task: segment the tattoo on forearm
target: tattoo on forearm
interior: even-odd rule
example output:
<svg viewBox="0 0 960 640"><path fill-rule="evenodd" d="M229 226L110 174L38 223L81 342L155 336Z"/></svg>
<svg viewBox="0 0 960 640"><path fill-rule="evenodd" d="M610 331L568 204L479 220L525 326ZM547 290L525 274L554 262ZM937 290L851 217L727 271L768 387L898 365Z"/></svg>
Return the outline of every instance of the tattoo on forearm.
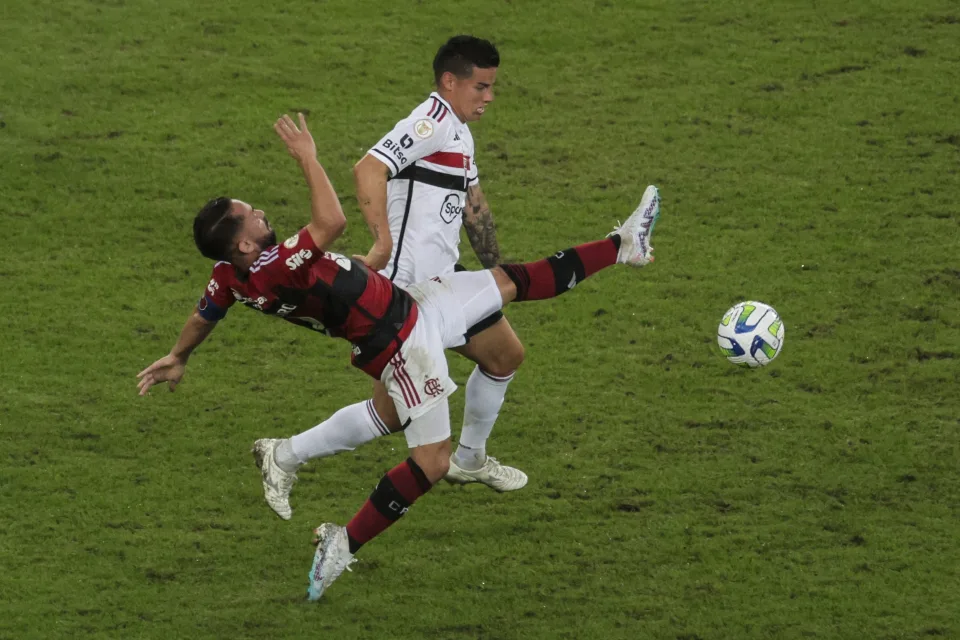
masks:
<svg viewBox="0 0 960 640"><path fill-rule="evenodd" d="M375 241L379 240L380 236L379 225L377 224L373 224L372 227L371 231Z"/></svg>
<svg viewBox="0 0 960 640"><path fill-rule="evenodd" d="M464 217L464 225L468 238L482 265L486 268L491 268L500 263L500 250L498 244L495 225L490 209L482 192L478 187L468 188L467 201Z"/></svg>

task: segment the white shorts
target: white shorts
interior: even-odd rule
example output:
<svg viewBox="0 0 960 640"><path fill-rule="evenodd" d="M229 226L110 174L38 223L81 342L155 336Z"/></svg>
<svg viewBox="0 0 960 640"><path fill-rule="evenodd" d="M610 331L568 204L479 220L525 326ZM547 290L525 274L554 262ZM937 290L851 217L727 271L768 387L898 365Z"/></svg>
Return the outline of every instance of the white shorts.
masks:
<svg viewBox="0 0 960 640"><path fill-rule="evenodd" d="M493 275L489 271L456 273L408 286L407 290L417 303L419 314L413 330L401 348L384 369L381 378L396 406L401 424L409 423L405 430L409 447L413 447L443 441L451 436L448 411L445 420L439 420L435 414L428 420L418 420L437 405L446 403L446 398L456 390L457 386L449 376L444 349L466 344L465 334L468 328L502 308L502 298Z"/></svg>

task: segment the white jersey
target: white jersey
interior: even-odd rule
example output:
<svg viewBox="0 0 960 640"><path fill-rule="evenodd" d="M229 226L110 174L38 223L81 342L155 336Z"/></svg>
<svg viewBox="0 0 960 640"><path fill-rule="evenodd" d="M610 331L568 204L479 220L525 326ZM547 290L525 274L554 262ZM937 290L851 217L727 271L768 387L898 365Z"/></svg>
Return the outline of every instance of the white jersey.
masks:
<svg viewBox="0 0 960 640"><path fill-rule="evenodd" d="M389 263L381 273L400 286L405 286L435 277L452 273L459 256L458 248L467 188L478 184L478 173L474 157L474 141L467 125L459 121L448 103L435 92L402 120L368 152L388 167L387 211L393 248Z"/></svg>

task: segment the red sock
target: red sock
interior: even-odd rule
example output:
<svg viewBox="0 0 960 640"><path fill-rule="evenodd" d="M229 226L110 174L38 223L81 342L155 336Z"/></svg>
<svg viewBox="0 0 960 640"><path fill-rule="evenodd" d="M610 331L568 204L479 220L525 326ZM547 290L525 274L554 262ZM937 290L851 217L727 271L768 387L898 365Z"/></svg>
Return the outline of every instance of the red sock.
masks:
<svg viewBox="0 0 960 640"><path fill-rule="evenodd" d="M607 239L580 245L560 252L546 259L531 263L500 265L517 286L516 301L549 299L558 296L571 289L579 282L600 270L616 263L621 237L614 235Z"/></svg>
<svg viewBox="0 0 960 640"><path fill-rule="evenodd" d="M408 458L388 472L380 481L369 498L346 526L351 553L355 553L361 546L381 533L404 515L412 504L432 487L422 470L412 459Z"/></svg>

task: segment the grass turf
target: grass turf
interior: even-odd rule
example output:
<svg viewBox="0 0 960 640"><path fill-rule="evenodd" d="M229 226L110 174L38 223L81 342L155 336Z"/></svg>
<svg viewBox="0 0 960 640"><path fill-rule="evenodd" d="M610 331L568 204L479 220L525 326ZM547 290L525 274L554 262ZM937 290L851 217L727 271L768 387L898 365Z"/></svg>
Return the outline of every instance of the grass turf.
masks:
<svg viewBox="0 0 960 640"><path fill-rule="evenodd" d="M327 633L342 638L917 638L960 634L957 357L960 352L958 165L960 146L954 73L960 54L960 6L949 0L817 4L790 2L425 2L405 4L314 2L300 6L141 0L37 2L7 0L0 9L0 207L8 242L0 268L6 294L0 416L6 452L0 483L5 570L0 578L0 636L14 638L306 637ZM381 474L406 455L399 437L305 467L294 493L295 520L281 523L264 505L248 449L255 437L289 435L368 395L368 382L347 364L348 346L237 310L194 356L178 393L136 398L133 374L167 351L211 269L191 245L189 221L205 199L226 192L264 207L276 227L292 231L306 221L307 193L269 124L279 113L305 110L351 222L338 250L359 253L369 242L352 195L351 164L430 90L429 63L437 46L457 31L491 37L502 50L496 101L474 129L482 178L508 259L533 259L602 235L629 213L649 181L665 196L655 266L599 274L559 300L510 307L508 316L527 347L527 362L513 383L489 449L531 475L531 485L514 495L440 486L362 555L318 606L304 602L312 525L349 519ZM773 303L786 322L786 348L775 364L758 372L733 369L716 353L714 330L725 308L746 297ZM452 356L453 376L464 383L471 367Z"/></svg>

